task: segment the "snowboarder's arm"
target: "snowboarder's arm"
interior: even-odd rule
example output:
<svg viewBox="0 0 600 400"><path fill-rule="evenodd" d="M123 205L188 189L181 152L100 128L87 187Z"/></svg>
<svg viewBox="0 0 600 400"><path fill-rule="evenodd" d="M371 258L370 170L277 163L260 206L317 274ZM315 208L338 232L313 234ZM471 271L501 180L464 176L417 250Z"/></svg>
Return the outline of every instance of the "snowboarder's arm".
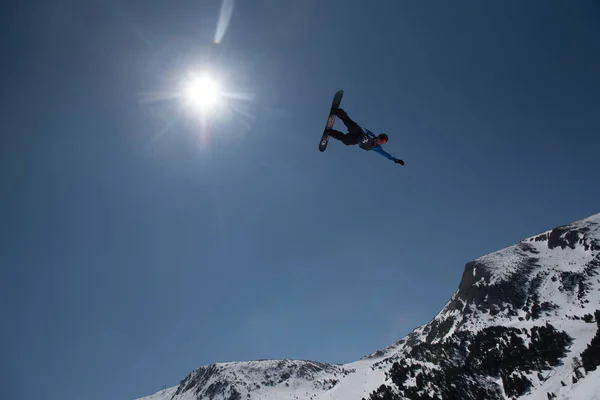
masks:
<svg viewBox="0 0 600 400"><path fill-rule="evenodd" d="M385 157L393 161L398 164L404 165L404 161L400 159L397 159L385 151L379 146L372 148L372 150L373 150Z"/></svg>
<svg viewBox="0 0 600 400"><path fill-rule="evenodd" d="M393 161L397 160L387 152L383 150L381 146L375 146L377 147L373 147L372 150Z"/></svg>

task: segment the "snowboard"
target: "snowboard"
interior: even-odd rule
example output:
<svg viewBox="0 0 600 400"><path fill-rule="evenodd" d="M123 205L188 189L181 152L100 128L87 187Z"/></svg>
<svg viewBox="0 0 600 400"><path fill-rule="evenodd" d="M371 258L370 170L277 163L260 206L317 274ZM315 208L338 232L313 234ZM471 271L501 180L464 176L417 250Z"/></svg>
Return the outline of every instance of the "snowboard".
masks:
<svg viewBox="0 0 600 400"><path fill-rule="evenodd" d="M326 133L328 129L332 129L336 118L335 112L339 106L341 102L344 90L340 90L335 93L325 128L322 135L321 139L319 143L319 151L324 152L327 147L329 139L329 135Z"/></svg>

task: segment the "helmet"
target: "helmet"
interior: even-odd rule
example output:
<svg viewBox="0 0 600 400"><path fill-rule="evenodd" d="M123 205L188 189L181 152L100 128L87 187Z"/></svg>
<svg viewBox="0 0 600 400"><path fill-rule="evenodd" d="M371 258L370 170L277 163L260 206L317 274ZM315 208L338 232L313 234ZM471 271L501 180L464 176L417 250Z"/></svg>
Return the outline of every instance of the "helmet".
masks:
<svg viewBox="0 0 600 400"><path fill-rule="evenodd" d="M383 133L382 133L378 135L378 137L382 142L386 143L388 140L389 139L387 134Z"/></svg>

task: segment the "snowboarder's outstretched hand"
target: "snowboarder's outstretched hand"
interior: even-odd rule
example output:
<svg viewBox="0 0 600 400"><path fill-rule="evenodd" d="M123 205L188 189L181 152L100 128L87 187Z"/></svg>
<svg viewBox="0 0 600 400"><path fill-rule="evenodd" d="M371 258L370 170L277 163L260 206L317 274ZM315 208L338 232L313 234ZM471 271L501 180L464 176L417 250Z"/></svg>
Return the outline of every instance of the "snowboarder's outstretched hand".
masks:
<svg viewBox="0 0 600 400"><path fill-rule="evenodd" d="M404 165L404 161L400 159L395 159L394 162L401 165Z"/></svg>

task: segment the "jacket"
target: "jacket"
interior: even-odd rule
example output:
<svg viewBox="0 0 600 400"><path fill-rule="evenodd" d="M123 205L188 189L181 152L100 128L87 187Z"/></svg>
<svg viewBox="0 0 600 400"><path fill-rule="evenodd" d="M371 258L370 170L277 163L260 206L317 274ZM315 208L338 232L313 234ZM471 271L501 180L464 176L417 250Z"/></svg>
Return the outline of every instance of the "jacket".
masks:
<svg viewBox="0 0 600 400"><path fill-rule="evenodd" d="M358 145L363 149L368 151L372 150L385 157L393 161L397 160L388 153L382 149L381 145L375 144L376 135L367 129L360 127L363 132L359 138Z"/></svg>

